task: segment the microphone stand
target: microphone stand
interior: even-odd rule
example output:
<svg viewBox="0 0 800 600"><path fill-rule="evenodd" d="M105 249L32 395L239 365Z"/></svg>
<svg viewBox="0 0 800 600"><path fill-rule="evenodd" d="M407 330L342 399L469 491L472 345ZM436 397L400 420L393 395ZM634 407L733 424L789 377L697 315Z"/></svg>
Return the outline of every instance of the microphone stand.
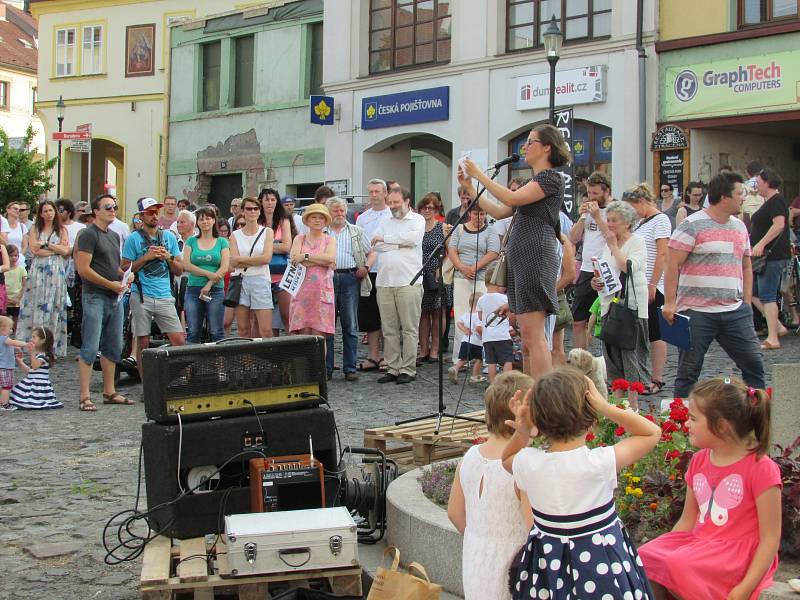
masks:
<svg viewBox="0 0 800 600"><path fill-rule="evenodd" d="M477 205L480 198L486 190L484 186L477 194L443 240L424 261L421 268L412 279L409 285L414 285L423 274L426 267L436 256L440 256L438 268L438 295L440 303L440 309L443 319L446 308L446 299L445 286L443 280L443 257L442 253L445 249L450 238L457 227L463 223L471 210ZM447 413L443 395L443 358L445 343L444 331L440 320L440 331L436 333L440 334L440 349L438 357L438 407L436 413L397 422L395 424L400 425L436 418L434 434L438 436L443 417L475 422L482 424L486 421L477 418ZM494 180L499 174L501 167L495 166L490 179Z"/></svg>

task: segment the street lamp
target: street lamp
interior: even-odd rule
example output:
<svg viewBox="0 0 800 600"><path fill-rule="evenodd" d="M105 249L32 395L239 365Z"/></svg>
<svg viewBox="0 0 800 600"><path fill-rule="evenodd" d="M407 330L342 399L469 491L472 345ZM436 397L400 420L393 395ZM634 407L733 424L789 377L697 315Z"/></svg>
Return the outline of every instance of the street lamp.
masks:
<svg viewBox="0 0 800 600"><path fill-rule="evenodd" d="M559 59L563 36L559 28L555 15L553 14L551 19L543 34L545 48L547 59L550 65L549 115L550 123L555 126L555 97L556 75L556 64Z"/></svg>
<svg viewBox="0 0 800 600"><path fill-rule="evenodd" d="M62 129L64 118L64 114L66 106L61 95L56 104L56 115L58 123L58 131L62 133ZM57 177L57 194L56 199L61 198L61 164L62 142L59 138L58 143Z"/></svg>

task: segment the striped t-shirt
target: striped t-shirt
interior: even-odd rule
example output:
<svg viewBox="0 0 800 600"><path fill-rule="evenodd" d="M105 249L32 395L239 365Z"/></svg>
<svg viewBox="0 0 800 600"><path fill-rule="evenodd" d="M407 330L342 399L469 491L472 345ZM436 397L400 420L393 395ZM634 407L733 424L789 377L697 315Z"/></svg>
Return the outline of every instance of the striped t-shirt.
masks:
<svg viewBox="0 0 800 600"><path fill-rule="evenodd" d="M700 210L686 218L675 230L669 243L669 248L689 253L680 270L677 295L677 306L679 311L688 309L711 313L733 311L741 305L743 298L743 278L742 263L743 257L752 255L746 226L738 219L731 216L725 224L719 223L710 217L705 210Z"/></svg>
<svg viewBox="0 0 800 600"><path fill-rule="evenodd" d="M646 276L648 285L651 281L658 253L657 239L670 239L672 228L669 217L663 213L657 213L650 218L642 221L635 230L635 233L642 238L645 242L647 250L647 257ZM663 270L656 287L659 291L663 293L664 289Z"/></svg>

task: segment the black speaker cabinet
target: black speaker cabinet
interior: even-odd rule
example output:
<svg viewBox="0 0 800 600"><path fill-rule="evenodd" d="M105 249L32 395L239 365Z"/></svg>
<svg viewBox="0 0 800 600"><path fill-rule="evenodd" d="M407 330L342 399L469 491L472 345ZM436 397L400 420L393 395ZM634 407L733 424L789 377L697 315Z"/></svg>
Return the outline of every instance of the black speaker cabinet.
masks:
<svg viewBox="0 0 800 600"><path fill-rule="evenodd" d="M325 338L318 336L288 336L255 340L234 339L211 344L165 347L144 350L142 357L143 379L143 393L147 418L162 423L176 423L178 412L183 421L200 420L223 416L251 413L254 406L259 410L278 410L320 405L320 396L327 397L327 382L324 355Z"/></svg>
<svg viewBox="0 0 800 600"><path fill-rule="evenodd" d="M189 538L220 531L219 521L225 514L250 513L249 460L264 455L268 457L309 453L309 435L312 439L314 456L328 470L335 470L338 462L336 451L335 423L332 411L324 407L259 414L260 422L255 415L182 423L182 441L181 426L147 422L142 427L142 437L148 510L153 509L178 497L182 489L187 490L200 482L200 488L174 503L154 511L148 521L153 530L175 538ZM337 481L326 481L326 504L331 507L339 488ZM240 452L248 452L234 459L218 475L213 472ZM311 508L319 502L319 488L315 497L308 500Z"/></svg>

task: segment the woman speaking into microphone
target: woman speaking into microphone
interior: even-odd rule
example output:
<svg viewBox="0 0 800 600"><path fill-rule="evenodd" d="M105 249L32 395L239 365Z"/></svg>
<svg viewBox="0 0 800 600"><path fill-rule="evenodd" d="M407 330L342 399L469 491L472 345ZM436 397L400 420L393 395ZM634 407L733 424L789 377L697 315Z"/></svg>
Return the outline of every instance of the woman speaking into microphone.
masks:
<svg viewBox="0 0 800 600"><path fill-rule="evenodd" d="M533 129L522 147L526 162L533 170L533 179L514 192L491 180L473 161L466 159L458 172L459 182L475 194L471 178L476 179L499 204L484 196L479 201L481 208L497 219L514 216L508 235L506 246L509 309L516 316L524 348L524 371L536 379L552 369L552 361L545 334L545 319L548 314L559 314L556 286L560 264L557 246L560 233L559 214L563 201L564 185L562 177L554 168L567 164L571 160L563 135L552 125L540 125Z"/></svg>

